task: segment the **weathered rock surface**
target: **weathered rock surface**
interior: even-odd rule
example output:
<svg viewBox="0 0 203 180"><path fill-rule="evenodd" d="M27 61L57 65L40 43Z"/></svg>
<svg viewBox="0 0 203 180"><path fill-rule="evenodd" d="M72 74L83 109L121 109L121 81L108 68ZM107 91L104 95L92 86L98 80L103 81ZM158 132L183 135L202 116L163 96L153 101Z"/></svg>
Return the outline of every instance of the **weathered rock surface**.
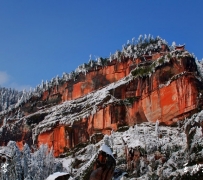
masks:
<svg viewBox="0 0 203 180"><path fill-rule="evenodd" d="M112 179L114 170L115 168L116 163L114 157L108 154L104 151L100 151L98 154L98 157L97 157L95 162L93 166L94 166L89 178L89 180L105 180ZM106 148L108 148L107 145ZM104 144L103 146L105 146Z"/></svg>

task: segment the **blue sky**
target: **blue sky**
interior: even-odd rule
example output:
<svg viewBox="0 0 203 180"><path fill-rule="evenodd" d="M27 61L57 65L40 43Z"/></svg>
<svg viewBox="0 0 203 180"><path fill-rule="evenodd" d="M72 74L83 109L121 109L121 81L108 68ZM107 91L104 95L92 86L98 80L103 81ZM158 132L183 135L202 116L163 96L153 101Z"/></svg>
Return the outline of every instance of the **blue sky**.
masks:
<svg viewBox="0 0 203 180"><path fill-rule="evenodd" d="M33 87L33 88L43 80L50 80L57 75L61 76L63 72L71 72L79 65L89 60L89 55L105 57L109 56L110 52L114 53L117 49L121 49L122 45L134 37L137 38L141 34L152 34L154 37L159 36L165 39L170 44L174 41L178 44L186 43L186 49L195 54L199 59L203 59L203 48L202 44L203 40L203 1L201 0L172 0L168 1L156 0L152 1L148 0L129 0L125 1L117 0L103 0L99 1L93 0L79 0L75 1L67 0L62 0L58 1L54 0L37 0L33 1L21 0L0 0L0 86L10 87L18 89Z"/></svg>

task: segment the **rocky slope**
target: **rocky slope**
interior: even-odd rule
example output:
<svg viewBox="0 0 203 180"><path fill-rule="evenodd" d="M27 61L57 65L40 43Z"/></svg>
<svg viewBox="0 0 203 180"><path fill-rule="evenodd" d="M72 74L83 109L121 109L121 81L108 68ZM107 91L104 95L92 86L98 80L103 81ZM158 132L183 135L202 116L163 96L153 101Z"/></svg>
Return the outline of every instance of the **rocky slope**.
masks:
<svg viewBox="0 0 203 180"><path fill-rule="evenodd" d="M155 123L144 122L133 127L126 127L116 132L112 132L110 136L106 135L102 140L95 144L90 143L85 146L87 147L79 147L75 148L67 154L65 158L59 158L58 160L62 162L67 171L76 179L89 179L88 173L93 169L93 163L98 155L98 151L102 144L105 144L112 148L114 156L116 160L116 168L113 179L118 180L122 178L127 180L149 180L151 179L160 180L178 179L176 180L197 179L202 179L203 175L203 143L202 132L203 110L199 113L195 113L192 117L179 122L177 127L161 126L158 121ZM99 180L100 176L96 178Z"/></svg>

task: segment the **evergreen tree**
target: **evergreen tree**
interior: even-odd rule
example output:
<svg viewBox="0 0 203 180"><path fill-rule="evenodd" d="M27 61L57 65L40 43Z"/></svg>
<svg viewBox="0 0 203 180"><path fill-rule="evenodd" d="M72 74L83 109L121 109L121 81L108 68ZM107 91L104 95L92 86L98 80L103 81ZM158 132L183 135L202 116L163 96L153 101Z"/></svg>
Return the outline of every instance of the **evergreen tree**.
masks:
<svg viewBox="0 0 203 180"><path fill-rule="evenodd" d="M13 160L12 162L14 166L14 170L13 168L15 176L15 178L13 179L18 180L22 180L22 173L21 158L21 153L17 145L16 146L16 142L12 141L9 141L8 145L7 146L12 150L13 156Z"/></svg>
<svg viewBox="0 0 203 180"><path fill-rule="evenodd" d="M22 153L22 166L24 179L28 178L29 169L31 162L31 152L29 146L25 143Z"/></svg>

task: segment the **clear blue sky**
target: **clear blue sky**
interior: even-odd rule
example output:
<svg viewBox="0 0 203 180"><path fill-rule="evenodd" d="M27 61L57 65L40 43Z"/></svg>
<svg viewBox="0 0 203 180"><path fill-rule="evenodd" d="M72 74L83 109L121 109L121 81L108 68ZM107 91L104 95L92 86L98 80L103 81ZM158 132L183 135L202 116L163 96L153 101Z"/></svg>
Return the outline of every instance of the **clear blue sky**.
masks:
<svg viewBox="0 0 203 180"><path fill-rule="evenodd" d="M170 44L174 41L178 44L186 44L187 50L194 53L199 59L203 59L203 34L203 0L170 0L166 1L160 0L103 0L99 1L95 0L59 0L61 1L53 0L0 0L0 85L19 89L28 88L29 86L34 87L43 80L50 80L57 75L61 76L63 72L69 72L75 69L79 65L89 60L89 55L106 57L109 56L110 52L114 53L117 49L121 49L122 45L126 43L128 39L137 38L141 34L152 34L154 37L158 35L166 40Z"/></svg>

